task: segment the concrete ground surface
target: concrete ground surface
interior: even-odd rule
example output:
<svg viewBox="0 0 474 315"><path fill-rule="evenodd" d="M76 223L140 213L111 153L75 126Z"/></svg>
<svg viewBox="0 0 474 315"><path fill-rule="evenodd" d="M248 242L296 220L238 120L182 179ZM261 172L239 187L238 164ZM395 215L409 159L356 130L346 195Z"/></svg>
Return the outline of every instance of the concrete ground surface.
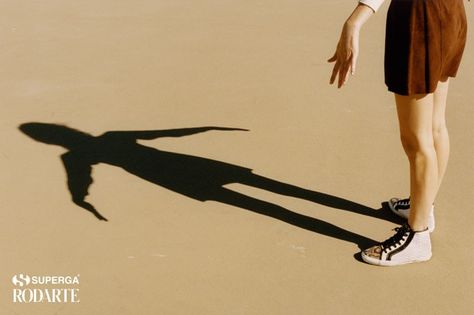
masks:
<svg viewBox="0 0 474 315"><path fill-rule="evenodd" d="M0 1L1 180L0 245L1 254L0 289L0 314L365 314L473 314L473 236L474 173L473 162L474 74L473 44L470 36L458 77L451 82L447 115L452 149L449 167L436 203L437 230L432 234L433 258L429 262L392 268L376 267L360 262L358 247L390 237L399 221L380 205L392 196L408 197L408 163L401 147L394 100L383 83L384 24L388 3L365 25L361 35L361 52L357 73L341 91L328 84L331 67L326 61L333 53L343 23L357 1L263 0L176 0L18 1ZM125 148L129 168L103 163L92 165L92 182L87 199L108 221L102 221L72 202L61 157L67 148L36 141L21 131L19 125L31 122L60 124L97 136L109 131L174 130L179 133L185 128L212 126L249 129L245 131L210 130L186 136L139 139L137 145ZM78 276L80 284L56 285L29 285L29 289L76 288L79 303L13 303L14 275L63 275ZM189 158L192 166L176 169L172 190L161 181L172 165ZM148 180L136 175L149 166L158 175ZM185 180L192 186L202 182L207 188L186 194ZM236 178L234 183L212 182L216 178ZM472 24L472 4L466 2L469 20ZM218 192L216 198L206 198L212 189ZM226 200L220 193L224 191L230 194ZM266 186L258 175L268 178Z"/></svg>

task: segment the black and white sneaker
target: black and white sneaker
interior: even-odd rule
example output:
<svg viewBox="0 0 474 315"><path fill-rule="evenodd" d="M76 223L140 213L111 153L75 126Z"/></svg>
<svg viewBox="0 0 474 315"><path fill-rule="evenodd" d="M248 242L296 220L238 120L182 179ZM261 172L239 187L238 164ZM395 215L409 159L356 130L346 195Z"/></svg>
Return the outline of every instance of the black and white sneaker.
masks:
<svg viewBox="0 0 474 315"><path fill-rule="evenodd" d="M388 202L389 207L393 213L403 218L408 219L410 212L410 198L401 199L399 198L391 198ZM430 232L433 232L435 228L434 205L432 205L428 220L428 228Z"/></svg>
<svg viewBox="0 0 474 315"><path fill-rule="evenodd" d="M427 229L423 231L413 231L408 224L405 224L400 227L395 228L396 234L390 238L379 244L362 251L362 259L366 262L370 264L382 266L394 266L417 262L428 261L432 256L429 230Z"/></svg>

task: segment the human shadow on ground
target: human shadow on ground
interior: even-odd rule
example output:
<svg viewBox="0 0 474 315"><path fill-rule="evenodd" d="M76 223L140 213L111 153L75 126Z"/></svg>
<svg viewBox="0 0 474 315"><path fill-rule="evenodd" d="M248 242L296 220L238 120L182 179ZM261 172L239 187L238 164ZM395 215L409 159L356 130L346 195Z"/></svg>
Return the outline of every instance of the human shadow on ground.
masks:
<svg viewBox="0 0 474 315"><path fill-rule="evenodd" d="M75 204L91 212L97 219L107 221L85 198L88 194L88 189L93 180L91 176L92 166L99 163L105 163L119 167L145 180L178 193L200 201L212 200L244 209L282 221L307 230L356 244L362 249L377 244L374 240L318 219L291 211L281 206L240 193L224 187L225 184L237 183L254 187L278 194L299 198L337 209L398 223L397 219L382 209L377 210L346 199L292 185L255 174L248 168L207 158L160 150L140 144L136 140L150 140L163 137L181 137L212 130L229 131L249 131L241 128L209 127L183 128L179 129L138 131L109 131L97 136L92 135L63 125L47 123L32 122L19 125L19 129L34 140L48 144L59 145L69 150L61 156L67 175L67 185Z"/></svg>

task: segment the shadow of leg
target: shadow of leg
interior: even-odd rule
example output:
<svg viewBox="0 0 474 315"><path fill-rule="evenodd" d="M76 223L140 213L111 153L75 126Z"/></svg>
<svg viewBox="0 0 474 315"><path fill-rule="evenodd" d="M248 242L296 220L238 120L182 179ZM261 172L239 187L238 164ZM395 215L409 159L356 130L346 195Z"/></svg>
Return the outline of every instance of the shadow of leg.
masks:
<svg viewBox="0 0 474 315"><path fill-rule="evenodd" d="M260 214L274 218L307 230L356 244L360 249L364 249L377 243L376 241L338 227L334 225L318 219L293 212L280 206L264 201L236 192L226 188L223 188L214 193L216 194L210 199L220 202L248 210Z"/></svg>
<svg viewBox="0 0 474 315"><path fill-rule="evenodd" d="M391 215L386 211L381 211L382 209L377 210L349 200L331 195L306 189L296 186L281 182L275 180L251 173L249 175L240 179L240 183L269 191L283 195L299 198L337 209L348 211L363 215L385 220L396 223L400 222L395 217Z"/></svg>

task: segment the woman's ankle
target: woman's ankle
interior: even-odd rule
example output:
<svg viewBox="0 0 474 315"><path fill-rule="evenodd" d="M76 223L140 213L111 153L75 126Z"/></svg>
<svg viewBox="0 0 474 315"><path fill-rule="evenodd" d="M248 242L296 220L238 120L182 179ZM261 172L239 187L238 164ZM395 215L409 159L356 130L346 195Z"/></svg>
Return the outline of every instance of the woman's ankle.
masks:
<svg viewBox="0 0 474 315"><path fill-rule="evenodd" d="M417 232L419 232L424 231L428 229L428 223L424 224L423 223L415 222L414 223L408 222L408 224L412 231Z"/></svg>

